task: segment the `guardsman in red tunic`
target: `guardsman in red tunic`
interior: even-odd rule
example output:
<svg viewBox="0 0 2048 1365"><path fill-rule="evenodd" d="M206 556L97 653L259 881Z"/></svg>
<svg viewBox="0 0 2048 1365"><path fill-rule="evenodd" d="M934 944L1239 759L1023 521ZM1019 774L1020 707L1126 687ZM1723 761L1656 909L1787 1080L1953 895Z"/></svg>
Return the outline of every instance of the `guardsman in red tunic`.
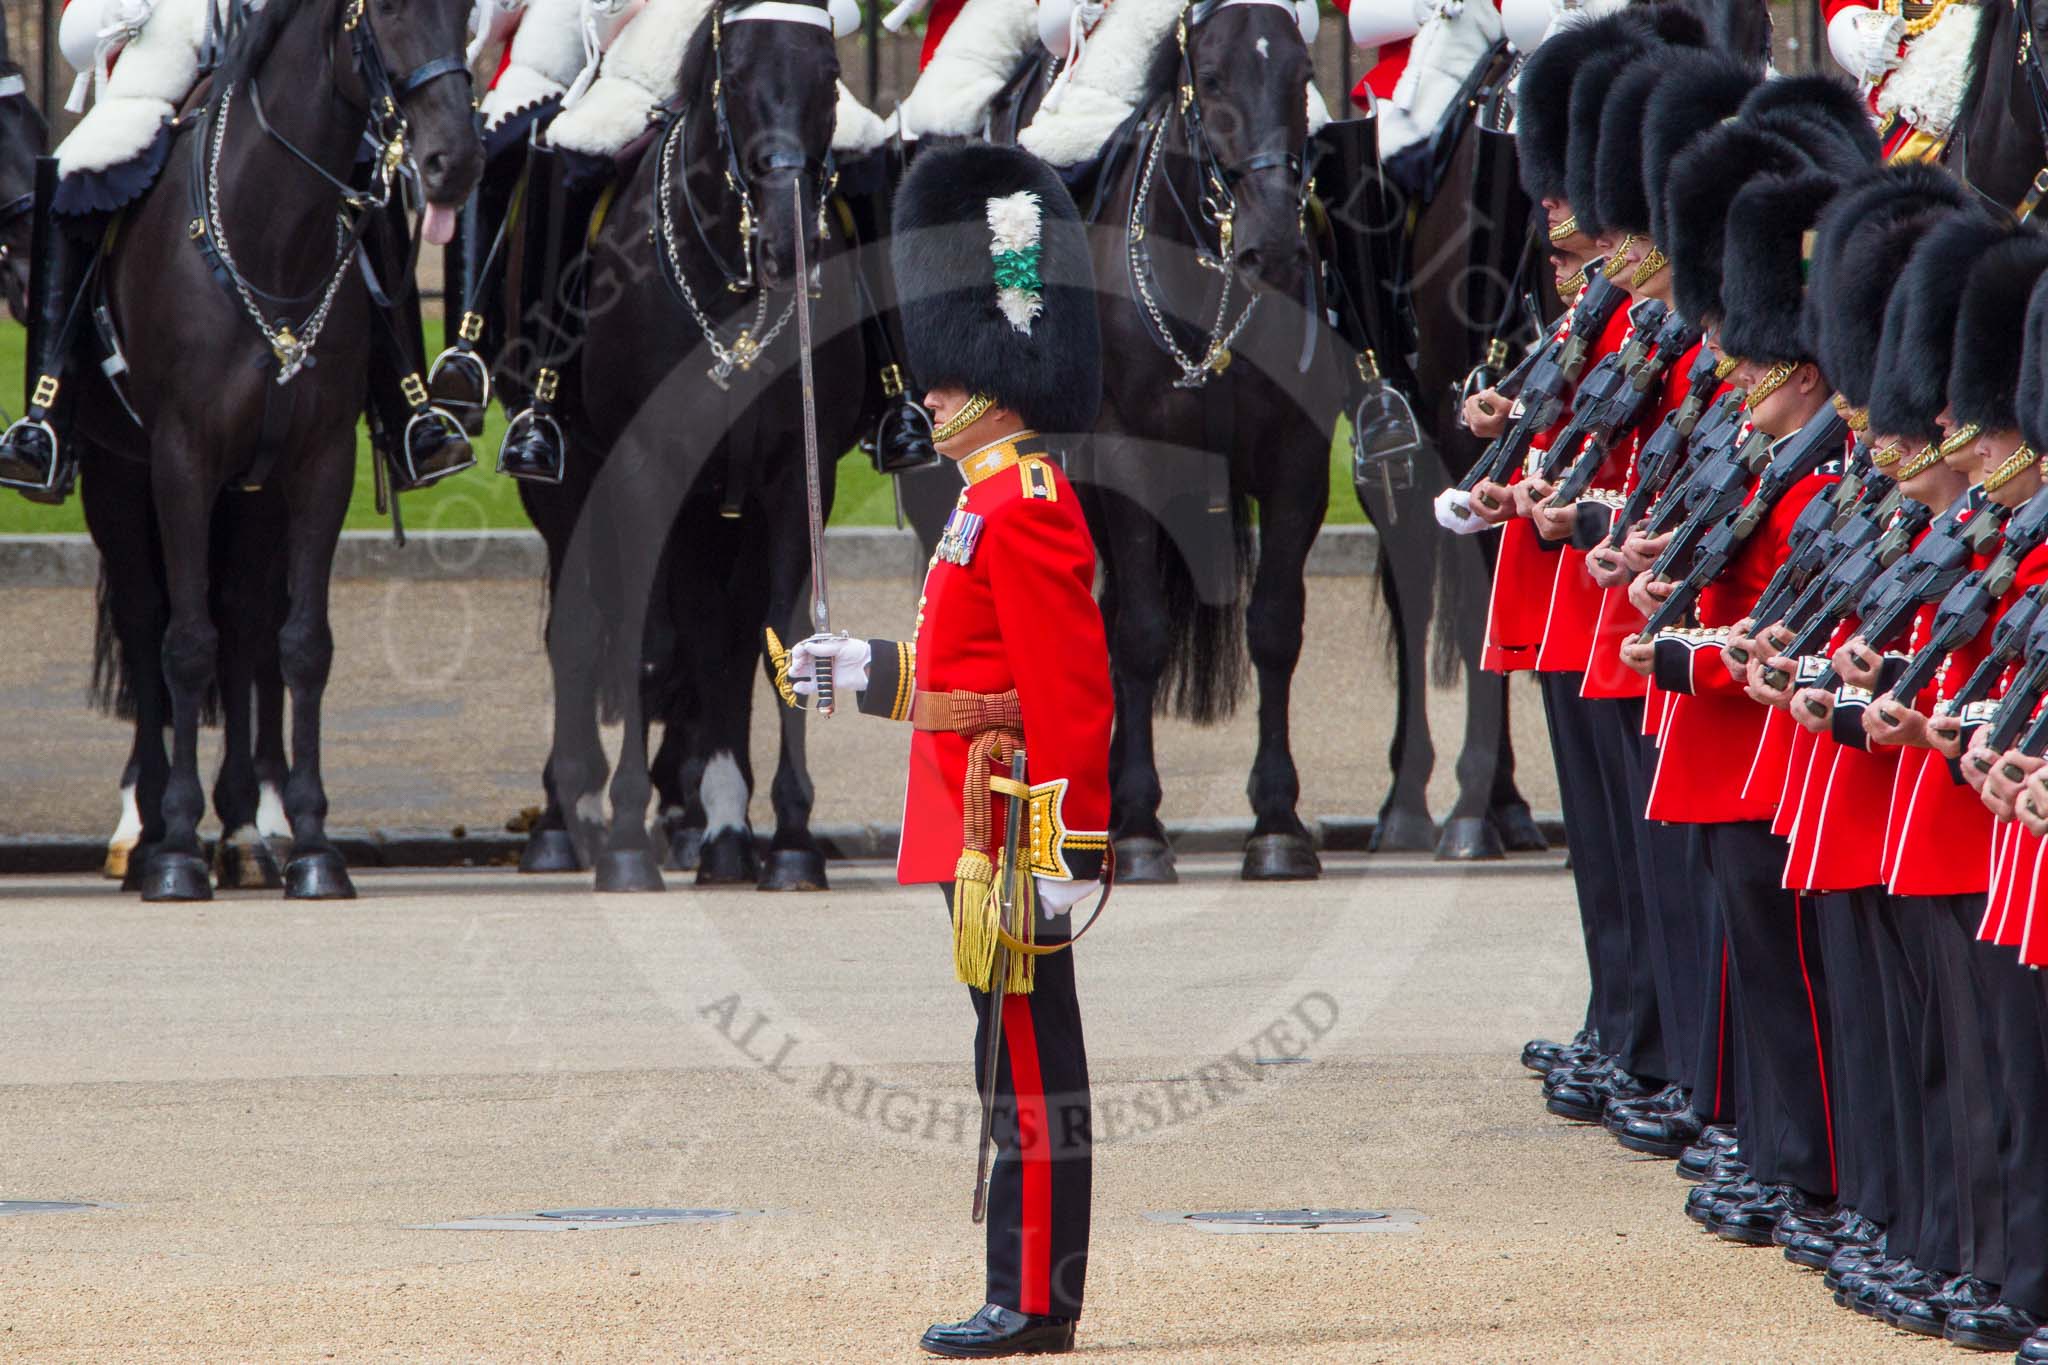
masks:
<svg viewBox="0 0 2048 1365"><path fill-rule="evenodd" d="M1070 950L1072 907L1106 880L1112 702L1104 628L1092 592L1097 558L1076 494L1059 467L1060 443L1091 428L1101 393L1101 349L1085 229L1056 173L1020 149L973 145L927 150L897 192L893 251L911 367L927 391L938 451L959 463L964 487L927 574L912 641L812 637L791 652L791 677L808 678L829 657L834 685L870 713L910 723L913 730L898 877L905 884L945 884L960 936L989 891L1006 819L992 780L1007 782L1013 751L1027 754L1031 825L1023 846L1035 884L1030 985L990 992L963 966L977 1016L977 1060L998 1006L1003 1047L995 1075L998 1152L988 1198L986 1306L966 1321L931 1327L920 1344L935 1355L981 1357L1070 1350L1082 1306L1089 1228L1091 1123L1087 1067Z"/></svg>

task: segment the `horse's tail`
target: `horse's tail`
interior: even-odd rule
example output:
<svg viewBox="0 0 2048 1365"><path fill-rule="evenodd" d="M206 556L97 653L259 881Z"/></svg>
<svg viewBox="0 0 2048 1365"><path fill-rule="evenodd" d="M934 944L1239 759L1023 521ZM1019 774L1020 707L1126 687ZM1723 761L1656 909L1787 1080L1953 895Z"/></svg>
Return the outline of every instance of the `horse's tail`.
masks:
<svg viewBox="0 0 2048 1365"><path fill-rule="evenodd" d="M1215 577L1208 591L1168 537L1162 537L1164 607L1168 614L1169 652L1160 685L1160 696L1169 714L1205 725L1230 718L1243 694L1250 674L1244 615L1248 587L1257 564L1248 499L1234 495L1231 499L1227 573ZM1228 584L1228 593L1217 593L1216 584Z"/></svg>
<svg viewBox="0 0 2048 1365"><path fill-rule="evenodd" d="M91 682L88 692L88 704L103 714L130 721L136 714L132 675L115 626L108 575L102 562L96 584L96 611Z"/></svg>

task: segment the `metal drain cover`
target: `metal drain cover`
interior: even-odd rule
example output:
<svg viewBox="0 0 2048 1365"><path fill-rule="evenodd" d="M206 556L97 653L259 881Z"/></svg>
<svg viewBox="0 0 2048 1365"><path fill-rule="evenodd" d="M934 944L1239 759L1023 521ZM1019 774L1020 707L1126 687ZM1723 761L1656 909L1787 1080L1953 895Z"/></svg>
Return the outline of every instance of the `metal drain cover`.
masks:
<svg viewBox="0 0 2048 1365"><path fill-rule="evenodd" d="M1412 1209L1379 1211L1355 1209L1303 1208L1299 1209L1209 1211L1146 1214L1150 1221L1185 1224L1211 1233L1410 1232L1419 1229L1420 1214Z"/></svg>
<svg viewBox="0 0 2048 1365"><path fill-rule="evenodd" d="M87 1202L25 1200L0 1200L0 1216L78 1212L96 1210L107 1206Z"/></svg>
<svg viewBox="0 0 2048 1365"><path fill-rule="evenodd" d="M487 1216L429 1225L415 1225L423 1230L509 1230L574 1231L653 1226L666 1224L723 1222L755 1211L725 1209L645 1208L572 1208Z"/></svg>

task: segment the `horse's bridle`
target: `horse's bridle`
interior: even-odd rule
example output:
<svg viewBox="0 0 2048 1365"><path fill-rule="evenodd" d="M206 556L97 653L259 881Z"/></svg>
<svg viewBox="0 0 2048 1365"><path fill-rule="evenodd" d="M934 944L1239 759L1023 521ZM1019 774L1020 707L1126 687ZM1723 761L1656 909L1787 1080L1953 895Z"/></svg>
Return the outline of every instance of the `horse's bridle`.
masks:
<svg viewBox="0 0 2048 1365"><path fill-rule="evenodd" d="M2020 78L2026 83L2036 116L2037 130L2044 147L2048 149L2048 69L2033 42L2034 21L2032 0L2010 0L2020 29L2016 42L2015 64L2020 70ZM2048 163L2037 173L2017 212L2022 221L2029 219L2048 195Z"/></svg>
<svg viewBox="0 0 2048 1365"><path fill-rule="evenodd" d="M1222 162L1208 136L1194 71L1191 47L1191 30L1224 4L1271 4L1292 14L1294 8L1283 0L1190 0L1178 23L1179 66L1177 108L1185 140L1203 181L1202 211L1205 218L1218 230L1220 259L1224 268L1230 268L1236 210L1235 186L1248 176L1284 169L1293 181L1300 215L1306 213L1310 190L1305 151L1262 151L1236 166Z"/></svg>

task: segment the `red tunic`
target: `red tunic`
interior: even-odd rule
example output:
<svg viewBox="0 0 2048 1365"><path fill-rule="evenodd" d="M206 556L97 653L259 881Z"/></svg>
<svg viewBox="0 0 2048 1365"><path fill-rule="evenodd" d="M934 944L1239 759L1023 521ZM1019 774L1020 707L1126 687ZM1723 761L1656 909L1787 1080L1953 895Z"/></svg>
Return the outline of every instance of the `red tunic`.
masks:
<svg viewBox="0 0 2048 1365"><path fill-rule="evenodd" d="M964 565L935 556L927 575L914 646L876 640L863 710L908 720L914 692L1018 693L1031 785L1063 784L1054 811L1071 838L1062 855L1075 881L1099 877L1109 815L1108 759L1112 706L1105 635L1093 588L1097 558L1075 493L1035 438L1027 437L969 456L962 464L972 481L962 494L954 520L981 518ZM970 739L961 733L914 731L897 874L901 883L951 882L962 850L963 796ZM1000 803L991 795L997 837L1003 829Z"/></svg>

